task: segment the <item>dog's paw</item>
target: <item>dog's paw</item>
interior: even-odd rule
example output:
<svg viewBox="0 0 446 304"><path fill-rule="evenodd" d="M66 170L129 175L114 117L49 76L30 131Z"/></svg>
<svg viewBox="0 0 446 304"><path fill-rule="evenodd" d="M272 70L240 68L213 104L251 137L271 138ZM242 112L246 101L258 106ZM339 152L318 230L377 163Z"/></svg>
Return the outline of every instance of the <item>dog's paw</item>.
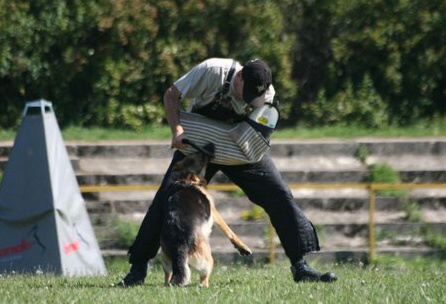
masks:
<svg viewBox="0 0 446 304"><path fill-rule="evenodd" d="M247 256L252 255L252 251L248 248L249 249L242 248L238 248L239 252L242 256Z"/></svg>
<svg viewBox="0 0 446 304"><path fill-rule="evenodd" d="M239 252L242 256L248 256L252 254L252 252L250 248L246 246L239 246L235 245L235 247Z"/></svg>
<svg viewBox="0 0 446 304"><path fill-rule="evenodd" d="M234 246L239 252L242 256L248 256L252 254L252 252L250 248L242 242L240 240L236 239L232 239L231 242Z"/></svg>

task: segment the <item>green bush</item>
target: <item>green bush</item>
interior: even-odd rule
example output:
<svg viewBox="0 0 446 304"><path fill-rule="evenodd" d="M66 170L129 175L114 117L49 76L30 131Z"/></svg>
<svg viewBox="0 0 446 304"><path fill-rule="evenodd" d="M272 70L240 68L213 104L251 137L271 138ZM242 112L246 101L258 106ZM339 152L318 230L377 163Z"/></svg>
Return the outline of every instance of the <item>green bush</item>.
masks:
<svg viewBox="0 0 446 304"><path fill-rule="evenodd" d="M110 100L107 104L106 109L101 116L98 117L96 122L103 126L108 127L120 126L125 129L128 129L140 132L149 124L153 126L161 125L164 117L159 113L162 112L161 104L154 104L150 103L142 105L124 104L120 103L115 100Z"/></svg>
<svg viewBox="0 0 446 304"><path fill-rule="evenodd" d="M139 229L139 225L134 222L129 221L117 220L115 222L114 220L115 229L117 236L118 246L122 248L126 248L127 249L133 242L134 241Z"/></svg>
<svg viewBox="0 0 446 304"><path fill-rule="evenodd" d="M394 168L389 165L385 163L380 163L376 164L369 165L369 174L366 180L371 183L385 183L392 184L400 182L400 177L398 172ZM391 190L377 190L377 195L392 196L401 197L406 195L405 191L398 190L394 190L390 189Z"/></svg>
<svg viewBox="0 0 446 304"><path fill-rule="evenodd" d="M244 197L246 196L243 191L239 188L236 188L238 189L226 191L226 194L232 198L237 198Z"/></svg>
<svg viewBox="0 0 446 304"><path fill-rule="evenodd" d="M421 222L423 219L422 215L421 208L418 203L410 199L405 199L403 202L403 209L405 213L404 220L411 222Z"/></svg>
<svg viewBox="0 0 446 304"><path fill-rule="evenodd" d="M316 101L311 103L306 103L302 105L302 111L304 116L309 124L316 126L321 124L326 125L339 125L344 126L359 125L371 128L378 128L388 125L387 111L387 107L385 103L374 88L370 77L366 76L360 85L356 89L351 82L347 82L345 90L340 90L333 98L328 98L325 91L321 90Z"/></svg>
<svg viewBox="0 0 446 304"><path fill-rule="evenodd" d="M163 93L176 79L201 61L209 57L233 57L243 63L251 58L259 57L269 62L275 74L275 86L283 99L289 101L296 96L297 85L291 78L291 68L288 51L290 47L288 39L276 39L282 32L282 18L280 8L272 0L252 1L208 1L136 0L130 5L123 5L122 1L109 0L99 1L85 1L44 0L38 1L20 0L10 1L0 0L0 118L0 127L12 128L16 126L25 102L42 98L53 101L60 125L103 126L121 128L140 129L143 124L161 122Z"/></svg>
<svg viewBox="0 0 446 304"><path fill-rule="evenodd" d="M441 233L436 232L431 229L425 227L424 236L426 244L430 246L441 250L446 251L446 237Z"/></svg>
<svg viewBox="0 0 446 304"><path fill-rule="evenodd" d="M358 148L355 154L355 156L361 163L365 164L367 159L370 155L371 154L369 150L365 145L361 144Z"/></svg>
<svg viewBox="0 0 446 304"><path fill-rule="evenodd" d="M277 96L282 104L283 124L306 123L310 125L359 124L370 127L412 124L422 119L427 120L445 116L446 43L445 28L446 2L441 0L392 1L302 0L259 0L185 1L163 0L135 0L128 6L117 0L88 1L42 0L0 0L0 128L17 127L24 102L44 98L55 103L59 122L62 127L69 125L126 127L137 130L141 124L154 123L163 115L161 109L163 92L175 80L206 57L233 57L242 62L255 57L265 59L272 68ZM141 105L154 105L158 115L140 114Z"/></svg>
<svg viewBox="0 0 446 304"><path fill-rule="evenodd" d="M254 205L253 207L248 210L242 211L241 216L242 219L249 221L255 221L262 220L267 218L266 212L260 206Z"/></svg>

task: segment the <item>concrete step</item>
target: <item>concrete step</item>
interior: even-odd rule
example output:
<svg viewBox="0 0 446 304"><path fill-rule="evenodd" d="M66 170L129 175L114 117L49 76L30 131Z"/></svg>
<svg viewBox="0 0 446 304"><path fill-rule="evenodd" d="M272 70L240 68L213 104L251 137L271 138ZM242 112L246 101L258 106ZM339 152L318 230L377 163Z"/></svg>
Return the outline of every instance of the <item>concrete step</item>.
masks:
<svg viewBox="0 0 446 304"><path fill-rule="evenodd" d="M434 138L432 139L368 139L346 140L274 140L270 151L278 168L288 182L329 182L334 180L341 182L363 182L368 173L367 165L375 163L387 163L400 172L403 182L446 182L446 138ZM121 142L82 143L67 142L66 146L81 185L102 184L121 182L126 184L134 182L158 182L168 167L173 150L169 148L169 143L165 141L129 141ZM4 170L7 159L12 147L12 142L0 142L0 170ZM217 175L214 182L228 182L224 176ZM360 150L365 158L365 163L359 161L358 154Z"/></svg>
<svg viewBox="0 0 446 304"><path fill-rule="evenodd" d="M287 157L298 156L333 155L344 155L353 156L357 155L359 149L368 154L377 156L380 155L397 156L405 154L420 155L446 155L446 138L440 137L435 138L367 138L345 139L272 139L271 155L276 156L283 156ZM82 158L95 157L108 157L112 158L123 157L131 158L140 157L166 157L166 153L171 152L169 140L151 140L147 141L112 141L90 142L77 142L69 141L65 142L69 154ZM0 157L5 157L9 154L14 142L9 141L0 141Z"/></svg>
<svg viewBox="0 0 446 304"><path fill-rule="evenodd" d="M415 155L426 155L437 156L446 155L446 138L416 138L412 139L365 139L343 140L332 139L324 140L284 140L272 139L271 155L275 157L323 156L331 155L334 156L356 156L359 148L371 155L380 156L378 155L397 156L406 154ZM150 141L144 142L139 141L135 142L105 142L97 144L67 142L68 152L73 153L82 158L102 156L101 157L107 156L113 158L127 156L161 158L166 157L166 153L172 153L169 141Z"/></svg>
<svg viewBox="0 0 446 304"><path fill-rule="evenodd" d="M110 175L117 174L143 174L147 173L158 174L164 174L170 163L171 158L79 158L74 156L70 156L71 163L75 171L80 175L97 174ZM357 175L356 179L362 178L368 170L367 166L354 157L347 157L325 156L321 157L311 156L306 157L274 157L274 161L278 169L283 172L300 172L301 175L311 172L329 172L326 174L342 174L342 172L350 172L345 174ZM367 164L385 163L403 174L411 174L405 172L434 172L438 175L442 172L446 171L446 156L419 156L404 155L392 157L368 157ZM0 157L0 171L4 171L7 161L7 157Z"/></svg>
<svg viewBox="0 0 446 304"><path fill-rule="evenodd" d="M349 224L360 225L369 223L369 209L347 210L331 210L323 209L309 208L303 210L307 217L316 225ZM101 225L116 216L122 219L137 223L141 223L148 209L145 205L140 212L133 210L130 212L123 211L116 207L112 207L103 205L94 204L92 209L92 204L90 201L87 206L93 224ZM227 223L233 225L243 225L247 223L257 223L257 221L252 221L244 218L245 211L249 211L252 205L246 204L246 208L232 205L225 208L221 205L217 204L217 208ZM376 209L374 213L374 221L379 224L384 223L406 223L407 210L390 210ZM446 207L432 209L422 208L415 211L424 222L429 223L446 223ZM261 221L262 216L257 216L256 219ZM265 221L267 217L263 214Z"/></svg>
<svg viewBox="0 0 446 304"><path fill-rule="evenodd" d="M286 183L359 183L366 182L369 172L366 170L348 171L350 170L336 171L303 171L297 169L290 171L282 171L281 174ZM92 185L135 185L158 184L162 181L164 173L154 173L124 174L120 172L113 174L76 173L76 175L79 185L91 186ZM399 171L401 183L446 183L446 170L418 171L408 171ZM215 184L222 183L230 183L230 180L219 171L214 177L211 182Z"/></svg>
<svg viewBox="0 0 446 304"><path fill-rule="evenodd" d="M441 162L446 156L446 138L411 138L369 139L344 140L332 139L310 140L285 140L273 139L270 151L271 155L276 158L292 159L297 162L301 159L313 158L316 160L321 157L327 159L358 159L358 154L372 159L382 160L382 156L389 160L396 157L399 163L402 156L412 157L430 157L437 160L444 167L445 163ZM94 158L117 159L139 159L152 158L169 159L173 152L168 141L114 141L110 142L87 143L83 142L66 142L67 151L71 157L82 159ZM13 142L0 142L0 158L6 159L12 148ZM422 166L430 166L428 162ZM303 165L308 163L303 161Z"/></svg>
<svg viewBox="0 0 446 304"><path fill-rule="evenodd" d="M330 197L318 197L304 198L295 196L296 203L300 208L306 212L320 212L324 211L331 212L345 212L368 211L368 198ZM90 197L86 202L88 212L105 214L113 212L119 214L144 214L152 202L150 198L133 199L129 197L114 197L111 192L108 199L101 199L97 200ZM411 205L415 205L424 212L431 212L435 213L438 210L446 209L446 195L441 196L423 197L409 196L409 199L404 199L392 197L377 197L375 203L375 210L380 211L403 211ZM251 210L255 206L246 198L242 197L238 198L223 197L216 199L217 208L224 216L227 221L238 220L243 212Z"/></svg>
<svg viewBox="0 0 446 304"><path fill-rule="evenodd" d="M79 158L74 157L70 156L70 162L72 166L75 171L81 171L80 162ZM8 161L8 157L0 157L0 173L4 171L6 167Z"/></svg>
<svg viewBox="0 0 446 304"><path fill-rule="evenodd" d="M423 233L424 229L429 229L439 234L446 233L446 223L411 223L400 221L395 222L381 223L375 223L375 230L376 240L375 247L378 252L390 251L397 252L412 250L431 252L432 251L439 253L442 252L426 245ZM318 232L322 253L327 252L368 252L368 225L365 223L338 223L334 224L316 225ZM259 221L229 225L251 249L256 258L260 256L267 257L270 247L269 224L266 222ZM227 238L222 234L218 228L214 227L210 240L214 256L229 256L233 259L239 256ZM112 233L110 227L95 226L95 232L102 250L115 250L117 249L124 250L128 249L117 246L116 241L116 235ZM274 251L280 256L284 257L284 252L276 235L273 239L274 245Z"/></svg>

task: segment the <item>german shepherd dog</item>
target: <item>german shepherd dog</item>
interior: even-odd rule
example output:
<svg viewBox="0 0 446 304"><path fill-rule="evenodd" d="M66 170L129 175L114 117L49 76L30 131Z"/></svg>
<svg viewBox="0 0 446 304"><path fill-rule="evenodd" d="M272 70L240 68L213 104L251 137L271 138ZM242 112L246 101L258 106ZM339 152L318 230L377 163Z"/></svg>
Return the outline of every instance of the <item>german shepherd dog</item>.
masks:
<svg viewBox="0 0 446 304"><path fill-rule="evenodd" d="M169 190L163 227L161 234L162 264L165 275L165 285L187 286L191 280L191 273L189 265L198 270L200 277L200 286L209 287L209 278L212 271L214 262L209 241L209 237L214 220L241 255L248 255L252 253L249 247L244 244L230 228L216 209L213 199L206 189L206 183L203 178L205 169L214 153L214 144L208 144L198 152L189 155L174 165L171 173L175 182Z"/></svg>

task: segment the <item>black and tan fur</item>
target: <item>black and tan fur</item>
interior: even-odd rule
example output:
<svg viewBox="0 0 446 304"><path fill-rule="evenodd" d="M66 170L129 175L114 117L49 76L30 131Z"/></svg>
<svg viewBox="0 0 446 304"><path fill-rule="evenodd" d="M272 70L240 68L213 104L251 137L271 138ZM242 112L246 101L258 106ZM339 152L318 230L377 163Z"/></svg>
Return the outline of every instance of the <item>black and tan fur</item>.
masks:
<svg viewBox="0 0 446 304"><path fill-rule="evenodd" d="M162 263L165 275L165 285L187 286L190 282L191 273L189 265L198 270L200 277L200 286L209 287L209 279L214 264L209 241L209 237L214 221L242 255L250 255L251 251L237 236L230 228L216 209L213 199L206 189L206 183L201 177L210 159L208 155L198 152L187 156L173 167L172 176L176 182L170 189L167 202L164 223L161 235ZM213 152L213 145L209 144L205 149Z"/></svg>

